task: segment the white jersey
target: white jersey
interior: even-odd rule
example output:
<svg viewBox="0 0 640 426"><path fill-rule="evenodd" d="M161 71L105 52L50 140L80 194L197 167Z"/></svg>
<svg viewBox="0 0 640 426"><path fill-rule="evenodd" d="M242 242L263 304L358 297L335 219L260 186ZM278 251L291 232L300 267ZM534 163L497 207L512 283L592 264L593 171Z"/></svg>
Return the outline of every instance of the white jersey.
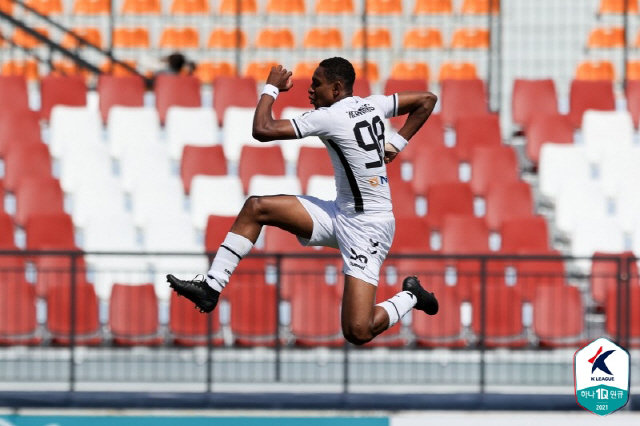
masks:
<svg viewBox="0 0 640 426"><path fill-rule="evenodd" d="M389 96L377 95L361 98L356 96L344 98L331 106L307 112L291 120L298 139L310 136L318 136L328 148L334 170L337 194L336 204L342 212L352 213L375 212L388 212L392 210L391 199L385 163L384 164L385 129L384 118L397 116L398 94Z"/></svg>

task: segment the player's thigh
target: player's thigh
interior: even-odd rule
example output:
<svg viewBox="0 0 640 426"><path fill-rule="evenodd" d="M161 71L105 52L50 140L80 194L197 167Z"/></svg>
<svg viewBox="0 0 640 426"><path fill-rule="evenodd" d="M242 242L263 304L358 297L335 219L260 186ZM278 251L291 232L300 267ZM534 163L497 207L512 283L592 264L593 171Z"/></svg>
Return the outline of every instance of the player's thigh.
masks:
<svg viewBox="0 0 640 426"><path fill-rule="evenodd" d="M374 307L377 287L363 280L350 275L345 275L344 293L342 303L342 314L341 318L343 331L347 334L355 332L359 330L369 330L373 320Z"/></svg>
<svg viewBox="0 0 640 426"><path fill-rule="evenodd" d="M254 201L257 205L257 209L262 218L264 224L277 227L304 238L310 238L313 231L313 219L297 197L292 195L275 195L273 196L266 196L254 197Z"/></svg>

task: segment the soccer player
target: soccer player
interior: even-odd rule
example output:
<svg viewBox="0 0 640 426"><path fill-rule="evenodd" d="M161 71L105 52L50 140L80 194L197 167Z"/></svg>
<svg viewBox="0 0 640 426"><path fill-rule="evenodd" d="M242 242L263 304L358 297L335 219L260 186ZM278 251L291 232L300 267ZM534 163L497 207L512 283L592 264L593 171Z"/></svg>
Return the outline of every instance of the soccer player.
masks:
<svg viewBox="0 0 640 426"><path fill-rule="evenodd" d="M437 314L438 304L434 294L423 289L417 277L411 276L404 279L401 291L390 299L375 306L375 297L381 266L391 246L395 225L385 164L394 160L430 115L438 99L431 92L404 92L386 96L379 95L362 98L352 95L355 73L352 63L342 58L334 57L322 61L314 72L308 92L310 102L316 109L291 120L273 120L272 107L279 93L290 89L292 73L281 66L272 68L257 106L253 123L253 136L261 142L319 136L329 151L335 174L337 199L329 202L304 195L249 196L217 253L207 276L200 280L181 280L171 275L166 276L170 285L178 294L191 300L203 312L212 312L238 263L252 248L264 225L275 226L296 235L301 244L333 247L339 249L343 258L345 278L341 320L343 334L349 342L359 345L364 344L395 324L413 308L431 315ZM404 126L386 142L384 118L409 114Z"/></svg>

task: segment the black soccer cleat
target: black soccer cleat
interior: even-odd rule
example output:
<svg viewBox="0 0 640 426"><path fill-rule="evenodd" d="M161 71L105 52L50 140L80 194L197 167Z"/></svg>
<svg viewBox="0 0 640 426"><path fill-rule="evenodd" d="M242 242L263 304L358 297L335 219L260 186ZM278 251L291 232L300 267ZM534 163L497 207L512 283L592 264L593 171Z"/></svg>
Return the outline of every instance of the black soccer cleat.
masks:
<svg viewBox="0 0 640 426"><path fill-rule="evenodd" d="M417 298L417 302L414 308L422 311L430 315L435 315L439 310L438 302L434 294L424 290L416 276L409 276L404 279L402 287L402 291L409 291Z"/></svg>
<svg viewBox="0 0 640 426"><path fill-rule="evenodd" d="M183 296L194 303L201 313L208 313L214 310L218 302L220 293L209 286L203 277L201 280L181 280L170 274L167 275L167 280L170 284L170 286L179 296Z"/></svg>

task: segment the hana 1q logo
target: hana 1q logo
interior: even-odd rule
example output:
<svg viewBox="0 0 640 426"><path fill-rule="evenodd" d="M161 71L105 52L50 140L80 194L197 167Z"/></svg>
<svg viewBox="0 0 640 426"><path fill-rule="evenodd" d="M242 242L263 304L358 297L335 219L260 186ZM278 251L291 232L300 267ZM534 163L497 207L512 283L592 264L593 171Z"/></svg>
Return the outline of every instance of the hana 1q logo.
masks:
<svg viewBox="0 0 640 426"><path fill-rule="evenodd" d="M626 350L607 338L598 338L575 353L574 358L574 378L576 398L578 405L595 414L602 416L608 415L618 410L627 404L629 396L630 378L630 355Z"/></svg>

